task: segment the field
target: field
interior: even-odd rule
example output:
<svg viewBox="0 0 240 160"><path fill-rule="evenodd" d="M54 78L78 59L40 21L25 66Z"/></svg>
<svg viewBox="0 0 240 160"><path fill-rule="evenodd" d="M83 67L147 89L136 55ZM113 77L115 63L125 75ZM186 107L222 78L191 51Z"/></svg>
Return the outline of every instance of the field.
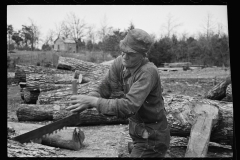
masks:
<svg viewBox="0 0 240 160"><path fill-rule="evenodd" d="M230 68L223 68L215 67L213 68L208 68L184 71L161 71L160 74L163 90L163 95L168 93L172 93L192 96L203 97L215 84L219 82L230 74ZM66 157L117 157L118 155L117 150L119 146L120 137L122 133L126 127L126 125L111 125L107 126L89 126L81 127L85 135L84 148L79 151L73 151L62 149L59 150L59 153L65 154ZM22 101L19 94L19 86L9 83L8 84L8 121L17 121L16 110L18 109L18 105L23 102ZM19 64L24 63L36 65L37 62L41 62L43 66L48 62L54 61L53 54L61 54L59 53L45 53L45 56L41 54L43 52L35 53L31 53L32 58L29 57L30 53L11 53L10 57L20 57ZM232 156L232 152L228 150L223 150L219 149L209 148L208 157L227 157ZM173 155L180 157L184 156L186 148L171 148L170 150L171 154L166 155L170 157ZM86 59L90 57L83 54L71 54L72 57L78 58L84 60L88 60ZM64 56L70 56L65 53L60 53ZM109 55L107 61L112 59ZM102 60L96 60L99 64ZM9 71L14 71L10 69Z"/></svg>

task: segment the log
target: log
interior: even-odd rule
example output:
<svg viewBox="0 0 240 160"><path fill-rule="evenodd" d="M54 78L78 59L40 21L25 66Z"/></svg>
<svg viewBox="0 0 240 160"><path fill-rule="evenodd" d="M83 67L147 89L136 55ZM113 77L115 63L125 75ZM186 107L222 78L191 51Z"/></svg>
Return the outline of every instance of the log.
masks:
<svg viewBox="0 0 240 160"><path fill-rule="evenodd" d="M26 104L36 104L36 103L38 99L39 93L40 95L40 90L38 89L24 88L21 90L20 88L20 92L23 92L20 94L22 99L23 99Z"/></svg>
<svg viewBox="0 0 240 160"><path fill-rule="evenodd" d="M219 112L219 116L217 122L212 126L212 130L210 140L217 143L226 144L232 145L233 139L233 104L230 102L217 101L206 99L202 99L194 97L179 95L170 94L164 96L165 106L167 113L167 117L169 124L171 128L171 136L179 136L186 137L190 135L191 128L195 121L198 114L200 108L203 106L209 105L218 107ZM81 125L111 124L128 123L127 119L118 119L115 117L109 117L99 114L96 110L92 109L93 110L86 110L80 114L81 118ZM64 117L61 112L56 112L53 119L58 119ZM61 100L57 99L50 102L53 103ZM60 109L62 112L66 106L62 106ZM69 90L71 91L71 87Z"/></svg>
<svg viewBox="0 0 240 160"><path fill-rule="evenodd" d="M73 73L69 74L50 74L26 74L26 87L29 88L38 88L42 91L44 92L58 89L68 87L72 83L73 77ZM81 83L86 83L90 81L90 79L88 78L84 78L81 74L82 79Z"/></svg>
<svg viewBox="0 0 240 160"><path fill-rule="evenodd" d="M87 72L89 73L95 70L108 70L109 68L110 67L105 65L93 63L84 61L77 59L69 57L64 57L60 56L58 62L57 68L59 69L70 70L74 71L77 70Z"/></svg>
<svg viewBox="0 0 240 160"><path fill-rule="evenodd" d="M72 89L71 85L69 86L55 90L53 90L46 92L41 92L38 98L38 103L41 104L51 104L57 101L62 101L69 100L69 98L72 94ZM81 84L80 83L77 87L78 89L77 93L79 94L83 94L84 95L89 93L94 90L94 86L95 87L101 82L99 81L92 81L87 83Z"/></svg>
<svg viewBox="0 0 240 160"><path fill-rule="evenodd" d="M71 114L72 113L65 110L63 110L67 107L63 105L36 105L20 104L18 109L16 112L16 116L17 114L18 121L47 121L45 120L54 121L59 120ZM129 120L125 119L117 118L116 116L108 117L98 113L99 112L95 109L84 110L80 115L79 114L81 121L80 125L83 126L91 125L112 124L127 124Z"/></svg>
<svg viewBox="0 0 240 160"><path fill-rule="evenodd" d="M84 61L78 59L67 57L61 57L60 55L58 62L57 68L59 69L68 70L73 70L71 71L79 70L83 77L85 77L92 81L98 80L96 81L98 81L102 79L109 69L110 67L107 65L98 64Z"/></svg>
<svg viewBox="0 0 240 160"><path fill-rule="evenodd" d="M217 122L212 126L212 130L210 138L210 141L222 144L227 144L232 145L233 143L233 103L206 99L201 99L201 98L179 95L170 94L164 96L165 106L167 113L167 117L169 124L171 128L171 136L178 136L185 137L190 136L190 134L191 128L195 121L198 114L197 113L198 109L205 104L211 105L217 107L219 111L219 116Z"/></svg>
<svg viewBox="0 0 240 160"><path fill-rule="evenodd" d="M69 127L66 129L64 129L52 134L44 136L39 140L37 141L33 141L44 145L55 147L68 149L77 151L81 149L83 146L83 142L85 138L85 136L82 130L78 127ZM43 126L43 125L38 124L20 123L12 122L8 122L8 127L14 128L17 135L19 135L25 133Z"/></svg>
<svg viewBox="0 0 240 160"><path fill-rule="evenodd" d="M184 157L185 155L186 150L184 149L183 153L182 153L179 155L180 150L178 149L183 148L187 148L188 143L190 138L186 137L171 136L170 139L170 147L165 157ZM124 131L121 132L122 134L120 138L119 143L117 150L118 154L118 157L130 157L130 154L133 148L133 143L128 130L128 126L126 126L124 130ZM230 151L232 150L232 147L228 145L223 145L213 142L210 141L209 144L209 148L217 148L217 150L218 150L222 149ZM210 157L211 154L216 154L216 151L215 153L211 153L211 151L208 151L206 157ZM174 154L175 149L177 149L178 155Z"/></svg>
<svg viewBox="0 0 240 160"><path fill-rule="evenodd" d="M46 91L59 89L64 87L64 85L59 85L62 84L71 84L72 79L74 78L72 76L73 72L71 71L51 68L47 68L39 66L33 66L31 65L27 66L21 65L17 65L17 67L15 75L15 79L17 79L18 83L21 82L26 82L26 87L30 89L41 89L41 91ZM102 65L98 65L93 63L81 61L79 60L84 66L85 67L89 69L80 71L82 78L82 83L86 83L90 81L99 80L101 79L108 69L109 68ZM73 61L75 60L74 58Z"/></svg>
<svg viewBox="0 0 240 160"><path fill-rule="evenodd" d="M226 97L221 100L223 101L232 102L233 101L232 94L232 86L233 85L229 84L226 89Z"/></svg>
<svg viewBox="0 0 240 160"><path fill-rule="evenodd" d="M41 74L69 74L73 73L70 71L57 69L55 68L49 68L40 66L30 65L16 65L15 76L16 80L17 78L19 82L26 82L26 74L30 74L34 73Z"/></svg>
<svg viewBox="0 0 240 160"><path fill-rule="evenodd" d="M229 76L227 77L222 81L216 85L211 89L208 92L205 96L207 99L216 100L222 100L225 96L226 98L226 90L227 86L231 83L231 77Z"/></svg>

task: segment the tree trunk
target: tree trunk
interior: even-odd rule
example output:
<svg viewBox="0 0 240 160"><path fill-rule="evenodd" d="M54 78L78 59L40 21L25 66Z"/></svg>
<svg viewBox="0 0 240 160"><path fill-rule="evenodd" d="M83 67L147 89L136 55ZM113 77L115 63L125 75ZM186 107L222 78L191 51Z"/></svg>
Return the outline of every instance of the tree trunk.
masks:
<svg viewBox="0 0 240 160"><path fill-rule="evenodd" d="M16 79L18 83L21 82L26 82L26 87L31 90L35 89L39 89L42 91L47 91L59 89L64 87L65 86L61 84L71 84L73 77L74 72L65 70L41 67L39 66L29 66L17 65L17 67L15 75L15 79ZM93 81L102 79L108 68L102 65L101 65L97 68L90 65L86 62L86 65L84 61L83 62L84 67L88 68L88 70L79 71L82 76L82 82L80 83L86 83L90 81Z"/></svg>
<svg viewBox="0 0 240 160"><path fill-rule="evenodd" d="M67 107L63 105L34 105L20 104L20 106L16 113L17 117L18 117L18 121L47 121L45 120L54 121L59 120L71 114L72 113L63 109ZM116 116L108 117L98 113L99 112L95 109L90 109L92 110L86 110L81 113L80 112L81 121L80 126L85 125L83 126L90 125L111 124L127 124L129 120L125 119L117 118Z"/></svg>
<svg viewBox="0 0 240 160"><path fill-rule="evenodd" d="M80 60L78 59L67 57L59 57L58 64L57 68L59 69L70 70L74 71L78 69L83 76L84 77L86 77L91 80L98 80L102 79L108 70L109 68L109 66L100 64L97 64Z"/></svg>
<svg viewBox="0 0 240 160"><path fill-rule="evenodd" d="M118 157L130 157L130 154L134 146L131 138L129 134L128 127L128 125L121 134L122 133L121 137L119 141L119 145L117 150L118 154ZM185 153L185 149L184 149L184 153L180 153L182 154L182 156L178 155L175 155L174 152L175 148L184 148L182 147L186 148L188 144L189 139L188 137L184 137L172 136L170 138L170 147L168 153L167 151L166 157L184 157ZM213 142L209 142L209 147L218 147L217 150L220 147L224 149L231 150L232 148L231 146L227 145L223 145ZM210 151L208 151L208 154L210 154ZM179 149L177 150L179 153ZM212 153L215 154L217 153Z"/></svg>
<svg viewBox="0 0 240 160"><path fill-rule="evenodd" d="M83 145L83 142L85 138L85 136L82 130L78 127L77 128L73 127L69 127L66 129L64 129L52 134L44 136L40 139L36 141L36 139L34 142L49 146L55 147L68 149L72 150L76 150L76 151L80 150ZM8 122L8 127L14 128L15 132L16 130L17 135L21 135L22 134L38 128L44 126L39 124L20 123L12 122Z"/></svg>
<svg viewBox="0 0 240 160"><path fill-rule="evenodd" d="M30 65L16 65L15 78L18 79L19 82L26 82L26 74L33 74L31 73L44 74L71 74L74 72L70 71L62 70L53 68L49 68L40 66Z"/></svg>
<svg viewBox="0 0 240 160"><path fill-rule="evenodd" d="M41 104L50 104L56 101L63 101L68 100L71 95L72 97L72 90L71 86L69 87L67 87L56 90L54 90L46 92L41 92L38 98L38 103ZM77 93L80 94L87 94L93 91L94 87L95 87L101 82L99 81L92 81L87 83L81 84L80 83L77 87L78 89Z"/></svg>
<svg viewBox="0 0 240 160"><path fill-rule="evenodd" d="M57 68L59 69L70 70L74 71L76 70L88 72L91 72L95 70L102 70L109 69L109 66L102 65L84 61L78 59L67 57L61 57L60 55L58 62Z"/></svg>
<svg viewBox="0 0 240 160"><path fill-rule="evenodd" d="M222 100L225 96L226 98L226 90L227 86L231 83L231 78L229 75L227 78L216 85L210 90L208 92L205 97L208 99L215 100Z"/></svg>
<svg viewBox="0 0 240 160"><path fill-rule="evenodd" d="M232 145L233 135L233 104L230 102L217 101L206 99L201 99L193 97L188 96L176 95L165 95L164 100L165 98L165 108L167 112L167 116L168 122L171 128L171 136L181 136L185 137L190 135L191 128L196 119L197 115L202 114L198 111L203 110L207 110L207 105L217 106L218 111L218 118L214 124L213 123L212 130L210 140L214 142L223 143ZM109 124L128 123L127 119L119 119L114 116L110 117L104 116L100 114L95 110L86 110L80 114L82 121L81 125ZM55 120L64 117L63 115L67 113L65 112L55 112L53 116ZM22 112L20 113L17 114L22 116L26 113ZM31 107L28 108L28 113L31 112ZM59 109L64 111L64 106ZM23 110L24 112L24 108L18 111L18 112Z"/></svg>
<svg viewBox="0 0 240 160"><path fill-rule="evenodd" d="M26 104L36 104L36 103L38 99L39 93L40 95L40 90L38 89L22 88L24 89L20 89L20 93L21 97L24 101Z"/></svg>

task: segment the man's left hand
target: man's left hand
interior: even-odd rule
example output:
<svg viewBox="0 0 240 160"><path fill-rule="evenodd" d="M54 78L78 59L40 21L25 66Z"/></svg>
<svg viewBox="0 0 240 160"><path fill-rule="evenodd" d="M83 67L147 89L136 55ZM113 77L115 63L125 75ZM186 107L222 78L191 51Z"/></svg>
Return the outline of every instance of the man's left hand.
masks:
<svg viewBox="0 0 240 160"><path fill-rule="evenodd" d="M71 103L73 104L69 106L65 109L70 111L73 112L79 112L79 113L87 109L94 108L97 106L97 102L98 98L92 96L82 95L74 95L70 97L71 100L67 102L64 103Z"/></svg>

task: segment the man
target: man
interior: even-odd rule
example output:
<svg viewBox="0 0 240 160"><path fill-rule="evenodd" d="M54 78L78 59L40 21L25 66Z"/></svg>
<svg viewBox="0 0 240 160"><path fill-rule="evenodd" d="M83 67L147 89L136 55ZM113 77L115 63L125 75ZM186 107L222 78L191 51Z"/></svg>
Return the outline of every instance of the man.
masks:
<svg viewBox="0 0 240 160"><path fill-rule="evenodd" d="M96 108L101 113L107 116L111 116L114 115L120 118L129 118L129 133L133 141L134 146L131 153L131 157L164 157L169 146L170 140L170 133L165 111L160 78L156 66L147 59L146 55L152 44L152 40L148 33L140 29L134 29L129 31L125 38L120 43L120 48L122 52L121 56L117 57L114 61L105 77L97 88L87 96L88 95L78 95L72 96L72 100L67 103L76 103L68 107L67 110L74 112L80 112L89 108Z"/></svg>

